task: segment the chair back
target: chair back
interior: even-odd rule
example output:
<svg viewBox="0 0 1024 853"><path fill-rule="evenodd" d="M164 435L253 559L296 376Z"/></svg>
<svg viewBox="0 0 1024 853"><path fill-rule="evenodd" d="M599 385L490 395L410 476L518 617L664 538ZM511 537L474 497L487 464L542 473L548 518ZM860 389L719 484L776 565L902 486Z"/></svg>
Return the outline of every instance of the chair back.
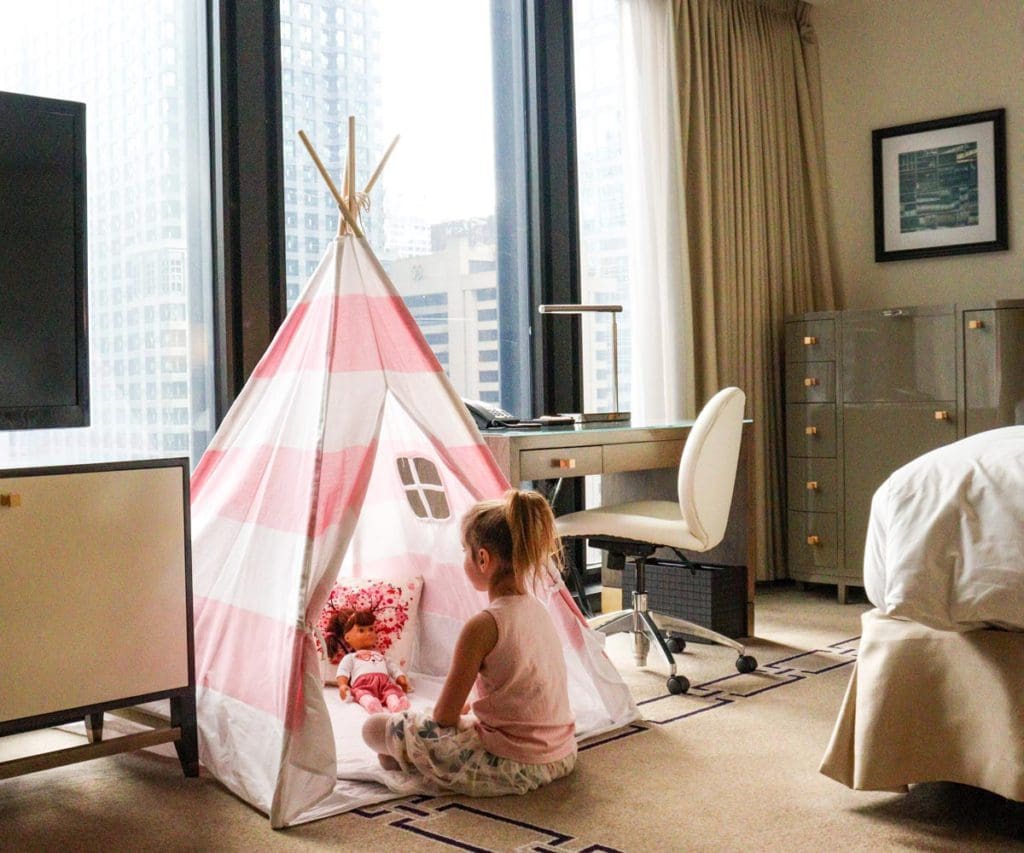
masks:
<svg viewBox="0 0 1024 853"><path fill-rule="evenodd" d="M740 446L745 402L745 393L735 386L719 390L703 407L686 439L678 473L678 497L682 516L690 532L704 544L703 551L715 547L724 537L732 500Z"/></svg>

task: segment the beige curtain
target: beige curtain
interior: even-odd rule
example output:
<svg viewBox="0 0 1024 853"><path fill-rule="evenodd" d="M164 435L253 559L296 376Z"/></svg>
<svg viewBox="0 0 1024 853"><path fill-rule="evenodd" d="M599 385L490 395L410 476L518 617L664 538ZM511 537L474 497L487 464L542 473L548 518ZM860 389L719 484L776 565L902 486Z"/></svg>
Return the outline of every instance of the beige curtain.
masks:
<svg viewBox="0 0 1024 853"><path fill-rule="evenodd" d="M723 385L738 385L748 394L747 416L753 418L753 511L758 580L784 576L783 329L785 315L835 307L826 223L827 215L817 51L806 4L792 0L673 0L684 180L694 322L696 400L704 401Z"/></svg>

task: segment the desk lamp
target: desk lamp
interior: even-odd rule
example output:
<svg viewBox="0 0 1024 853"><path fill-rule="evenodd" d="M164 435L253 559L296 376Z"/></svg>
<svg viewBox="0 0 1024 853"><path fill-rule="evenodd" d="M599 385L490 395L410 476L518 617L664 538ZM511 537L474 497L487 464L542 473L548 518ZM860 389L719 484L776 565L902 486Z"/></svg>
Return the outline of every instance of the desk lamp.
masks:
<svg viewBox="0 0 1024 853"><path fill-rule="evenodd" d="M630 421L630 412L619 411L618 376L618 338L616 314L623 312L622 305L608 304L541 304L538 309L540 314L560 314L581 315L585 313L607 313L611 315L612 357L612 412L586 412L572 415L578 423Z"/></svg>

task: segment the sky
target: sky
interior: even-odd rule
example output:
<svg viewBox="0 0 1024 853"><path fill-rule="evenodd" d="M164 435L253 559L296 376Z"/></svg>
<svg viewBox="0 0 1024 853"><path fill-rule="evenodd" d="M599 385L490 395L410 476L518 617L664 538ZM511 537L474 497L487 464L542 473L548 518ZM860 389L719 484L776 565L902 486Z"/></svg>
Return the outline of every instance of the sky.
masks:
<svg viewBox="0 0 1024 853"><path fill-rule="evenodd" d="M381 7L384 111L384 138L389 142L398 133L402 137L385 171L388 196L399 195L404 210L414 210L430 223L493 214L495 204L490 5L486 0L383 0Z"/></svg>

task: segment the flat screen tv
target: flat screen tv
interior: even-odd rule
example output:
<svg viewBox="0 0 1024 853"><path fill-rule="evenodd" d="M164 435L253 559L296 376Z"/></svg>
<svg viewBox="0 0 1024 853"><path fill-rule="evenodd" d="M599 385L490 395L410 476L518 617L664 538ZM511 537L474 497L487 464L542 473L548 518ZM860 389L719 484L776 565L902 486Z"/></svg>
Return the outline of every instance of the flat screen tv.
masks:
<svg viewBox="0 0 1024 853"><path fill-rule="evenodd" d="M85 104L0 91L0 430L88 426L89 422L89 394L87 322L86 181Z"/></svg>

